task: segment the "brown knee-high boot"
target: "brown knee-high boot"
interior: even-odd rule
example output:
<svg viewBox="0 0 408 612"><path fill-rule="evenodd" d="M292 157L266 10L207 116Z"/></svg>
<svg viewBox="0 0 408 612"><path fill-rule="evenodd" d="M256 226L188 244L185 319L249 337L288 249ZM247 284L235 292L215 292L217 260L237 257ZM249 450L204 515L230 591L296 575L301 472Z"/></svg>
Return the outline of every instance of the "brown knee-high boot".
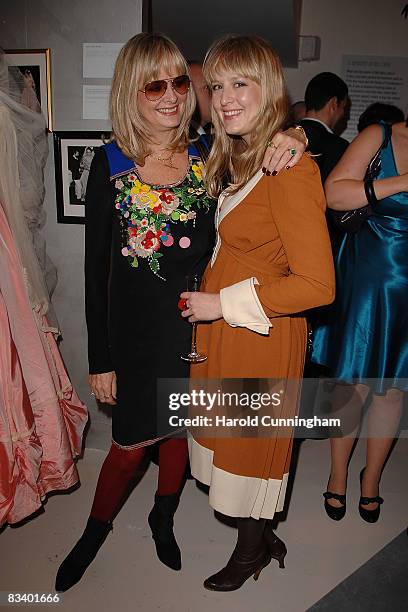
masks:
<svg viewBox="0 0 408 612"><path fill-rule="evenodd" d="M250 517L248 518L237 518L238 530L238 537L236 546L226 566L217 573L206 579L204 583L204 587L210 590L221 591L230 591L238 589L242 586L247 579L253 575L255 580L257 580L262 569L270 563L272 555L264 538L264 532L266 521L262 519L257 520Z"/></svg>

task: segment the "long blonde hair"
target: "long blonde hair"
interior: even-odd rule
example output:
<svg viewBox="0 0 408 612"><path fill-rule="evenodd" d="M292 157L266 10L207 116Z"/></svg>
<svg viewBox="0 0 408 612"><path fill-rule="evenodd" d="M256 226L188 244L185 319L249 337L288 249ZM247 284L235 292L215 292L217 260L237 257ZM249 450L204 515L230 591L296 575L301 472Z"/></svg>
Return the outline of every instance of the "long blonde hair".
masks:
<svg viewBox="0 0 408 612"><path fill-rule="evenodd" d="M110 112L113 136L121 149L128 157L143 165L146 155L151 152L152 137L147 128L139 111L137 101L138 91L142 89L145 84L159 78L160 71L164 70L168 73L175 71L175 76L188 73L188 67L185 59L176 45L166 36L159 34L140 33L129 40L121 50L117 59L114 72L110 97ZM168 148L172 150L182 150L186 148L189 140L188 135L190 120L195 108L195 94L191 86L186 96L186 101L180 124L176 129L172 143Z"/></svg>
<svg viewBox="0 0 408 612"><path fill-rule="evenodd" d="M260 169L267 143L281 127L287 115L288 101L281 64L277 54L268 42L255 36L228 35L215 42L206 54L203 66L203 73L209 88L223 70L254 80L261 88L261 103L255 127L247 143L240 137L228 136L221 121L212 109L212 119L215 129L214 142L206 165L205 182L208 193L215 198L220 193L227 178L230 182L229 193L235 193Z"/></svg>

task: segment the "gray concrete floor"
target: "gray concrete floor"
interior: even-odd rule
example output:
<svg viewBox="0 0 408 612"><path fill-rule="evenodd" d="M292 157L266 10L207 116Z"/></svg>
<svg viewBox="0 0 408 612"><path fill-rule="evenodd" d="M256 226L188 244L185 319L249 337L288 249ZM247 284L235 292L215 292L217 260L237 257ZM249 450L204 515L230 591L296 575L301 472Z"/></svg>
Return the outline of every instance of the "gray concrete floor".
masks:
<svg viewBox="0 0 408 612"><path fill-rule="evenodd" d="M286 569L280 570L276 562L265 568L256 584L251 578L238 592L218 594L206 591L202 586L203 579L224 565L235 543L236 531L217 520L208 505L207 497L191 480L187 483L176 519L176 532L183 556L183 570L175 573L158 562L146 520L151 505L157 477L157 468L152 464L117 518L112 533L80 583L62 597L62 603L51 607L66 612L154 611L171 612L209 611L214 612L241 612L256 611L303 612L369 559L406 527L408 496L406 473L408 442L406 438L398 441L382 479L381 494L385 499L379 523L372 525L363 522L358 514L358 474L364 463L364 440L359 443L351 464L348 489L348 513L341 522L335 523L326 516L322 504L322 493L327 481L329 461L329 442L309 440L302 444L287 519L279 525L277 532L287 543ZM79 464L82 486L68 495L56 495L49 498L43 514L16 528L7 527L0 536L0 591L53 593L55 574L59 564L82 532L89 510L100 466L105 456L104 451L88 450ZM23 606L35 610L50 610L50 606Z"/></svg>

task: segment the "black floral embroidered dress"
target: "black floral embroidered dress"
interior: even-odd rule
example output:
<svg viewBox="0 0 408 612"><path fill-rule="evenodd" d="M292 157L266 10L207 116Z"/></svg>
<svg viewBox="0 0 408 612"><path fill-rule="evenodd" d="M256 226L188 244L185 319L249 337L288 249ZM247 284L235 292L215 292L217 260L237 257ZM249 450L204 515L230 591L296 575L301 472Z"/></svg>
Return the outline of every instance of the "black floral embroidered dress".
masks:
<svg viewBox="0 0 408 612"><path fill-rule="evenodd" d="M148 185L141 180L133 163L122 153L113 141L97 151L91 167L86 198L86 234L85 265L89 368L90 373L116 372L118 385L117 405L113 407L113 441L121 446L139 446L157 438L156 417L156 378L188 377L190 367L179 358L190 349L191 325L181 317L177 305L180 293L186 289L186 275L202 274L211 255L214 243L214 215L216 202L208 197L202 183L202 163L196 146L189 145L189 168L186 177L179 183L162 186Z"/></svg>

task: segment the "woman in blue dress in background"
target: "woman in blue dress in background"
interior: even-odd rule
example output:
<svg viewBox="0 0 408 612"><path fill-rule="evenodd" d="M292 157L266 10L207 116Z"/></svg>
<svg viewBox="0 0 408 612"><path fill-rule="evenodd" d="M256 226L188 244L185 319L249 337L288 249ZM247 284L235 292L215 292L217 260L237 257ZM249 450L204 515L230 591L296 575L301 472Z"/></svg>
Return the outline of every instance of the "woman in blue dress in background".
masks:
<svg viewBox="0 0 408 612"><path fill-rule="evenodd" d="M353 210L367 205L367 197L378 199L373 208L374 212L357 233L344 235L335 258L336 270L336 300L326 311L326 318L315 327L312 360L328 367L332 376L343 384L336 384L333 394L333 407L342 409L335 416L340 416L347 433L343 438L331 438L331 470L327 490L324 494L326 512L334 521L343 518L346 510L346 491L348 466L357 435L363 406L371 393L368 417L367 450L366 465L360 475L362 489L359 507L361 517L368 522L376 522L380 513L379 483L382 471L400 423L404 392L408 389L408 124L404 122L393 125L391 139L381 153L381 170L376 180L370 184L363 183L368 164L384 140L386 128L382 125L370 126L357 136L325 183L328 206L335 210Z"/></svg>

